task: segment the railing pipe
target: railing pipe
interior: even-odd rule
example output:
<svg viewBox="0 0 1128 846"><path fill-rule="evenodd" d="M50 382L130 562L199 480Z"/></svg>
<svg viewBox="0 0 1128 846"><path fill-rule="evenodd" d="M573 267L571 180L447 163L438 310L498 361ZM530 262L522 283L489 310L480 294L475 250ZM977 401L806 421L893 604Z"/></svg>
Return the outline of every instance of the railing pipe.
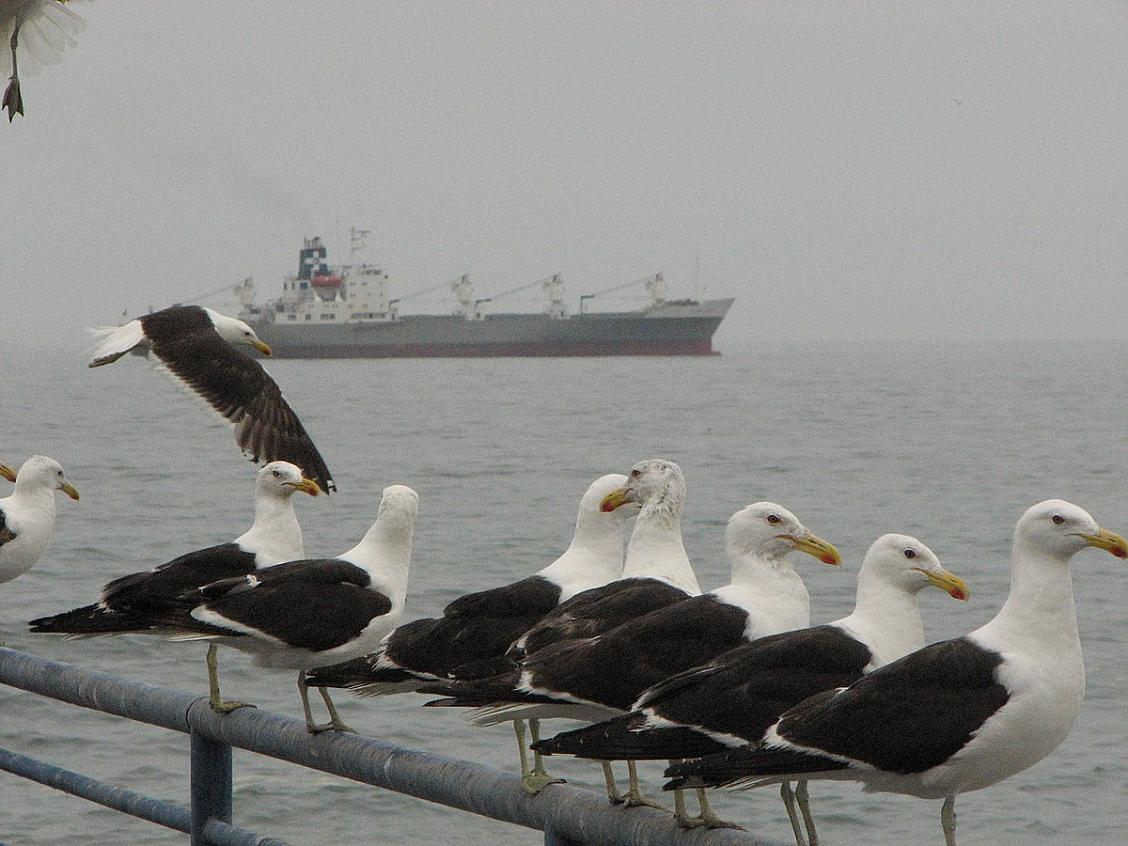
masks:
<svg viewBox="0 0 1128 846"><path fill-rule="evenodd" d="M140 794L128 789L104 783L90 777L0 748L0 769L26 779L96 803L108 808L184 833L191 833L191 810L184 806ZM285 842L272 838L260 837L251 831L216 820L209 820L204 827L206 842L212 846L288 846Z"/></svg>
<svg viewBox="0 0 1128 846"><path fill-rule="evenodd" d="M380 739L333 732L310 736L303 722L249 707L221 716L210 709L207 699L189 692L163 688L82 669L0 647L0 682L69 703L200 736L219 744L236 747L466 811L551 833L549 842L633 846L782 846L781 841L767 841L748 833L729 830L679 830L665 813L649 808L612 808L601 795L564 784L552 784L536 797L525 793L518 775L481 764L401 747Z"/></svg>

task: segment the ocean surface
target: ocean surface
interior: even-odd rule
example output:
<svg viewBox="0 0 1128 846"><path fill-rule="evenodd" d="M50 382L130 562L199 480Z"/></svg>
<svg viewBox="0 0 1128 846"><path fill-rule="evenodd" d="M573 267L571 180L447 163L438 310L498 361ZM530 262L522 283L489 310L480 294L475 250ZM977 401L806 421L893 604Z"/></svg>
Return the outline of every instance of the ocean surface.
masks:
<svg viewBox="0 0 1128 846"><path fill-rule="evenodd" d="M578 497L593 478L657 455L679 461L689 484L683 524L686 547L706 589L728 582L721 533L730 513L757 499L777 500L842 551L846 565L835 570L795 555L811 594L813 623L849 613L858 563L872 539L889 530L914 534L972 586L968 604L928 590L921 603L930 640L958 636L988 621L1006 597L1012 525L1029 504L1055 496L1075 501L1113 531L1128 532L1128 449L1123 349L1095 343L1073 346L1059 344L755 346L710 358L279 361L267 363L333 469L341 493L329 498L295 497L308 555L334 555L352 546L369 525L384 485L406 482L422 496L406 617L431 616L457 595L524 577L551 561L569 541ZM206 692L205 647L136 637L77 641L26 634L26 620L93 601L103 582L243 533L252 519L253 472L224 426L136 357L91 372L80 349L45 352L0 347L3 394L0 459L16 464L37 451L61 460L82 501L59 500L55 540L33 571L0 587L0 640L10 647L141 680ZM1075 586L1089 681L1083 712L1063 746L1035 768L957 802L961 842L1005 845L1121 843L1128 828L1128 604L1125 563L1092 549L1074 559ZM235 750L235 822L297 844L447 842L536 844L541 835ZM166 799L188 801L188 737L0 687L0 745ZM0 841L11 846L184 843L185 837L0 772ZM516 766L511 730L470 728L457 713L420 708L420 696L361 700L337 694L344 720L364 733L503 767ZM863 792L856 784L814 783L813 806L826 844L940 843L939 802ZM223 694L301 718L292 672L257 669L235 651L221 650ZM775 790L714 795L718 812L763 834L787 840L790 830ZM550 759L552 771L601 791L598 767L569 759ZM660 766L643 767L647 782L656 788Z"/></svg>

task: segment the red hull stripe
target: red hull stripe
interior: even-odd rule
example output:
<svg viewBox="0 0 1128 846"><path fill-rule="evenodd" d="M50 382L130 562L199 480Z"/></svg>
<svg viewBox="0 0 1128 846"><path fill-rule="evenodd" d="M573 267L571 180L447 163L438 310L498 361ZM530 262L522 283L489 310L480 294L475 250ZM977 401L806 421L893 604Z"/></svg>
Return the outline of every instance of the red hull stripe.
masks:
<svg viewBox="0 0 1128 846"><path fill-rule="evenodd" d="M274 347L274 358L341 358L430 357L540 357L563 356L666 356L681 355L704 356L717 354L712 348L710 339L697 340L650 342L533 343L529 342L486 344L391 344L287 345Z"/></svg>

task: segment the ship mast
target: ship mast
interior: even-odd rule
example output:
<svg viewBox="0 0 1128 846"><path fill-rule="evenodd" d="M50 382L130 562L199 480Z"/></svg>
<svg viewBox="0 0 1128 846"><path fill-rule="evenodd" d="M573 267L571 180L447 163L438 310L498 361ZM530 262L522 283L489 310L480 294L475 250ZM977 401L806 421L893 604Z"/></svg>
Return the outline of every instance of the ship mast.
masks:
<svg viewBox="0 0 1128 846"><path fill-rule="evenodd" d="M355 259L357 254L363 252L366 248L366 244L367 236L371 234L370 230L359 230L355 226L350 229L349 248L349 262L350 266L355 265Z"/></svg>

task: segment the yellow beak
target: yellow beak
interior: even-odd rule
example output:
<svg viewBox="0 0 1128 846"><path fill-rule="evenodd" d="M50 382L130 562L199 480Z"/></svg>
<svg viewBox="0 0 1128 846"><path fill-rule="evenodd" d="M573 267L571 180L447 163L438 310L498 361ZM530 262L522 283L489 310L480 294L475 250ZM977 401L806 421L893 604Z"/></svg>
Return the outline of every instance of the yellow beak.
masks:
<svg viewBox="0 0 1128 846"><path fill-rule="evenodd" d="M257 350L266 356L272 356L272 351L270 346L260 340L257 339L251 343Z"/></svg>
<svg viewBox="0 0 1128 846"><path fill-rule="evenodd" d="M292 485L295 489L302 491L312 496L316 496L319 495L320 489L315 481L304 477L297 483L286 483Z"/></svg>
<svg viewBox="0 0 1128 846"><path fill-rule="evenodd" d="M965 601L969 599L970 593L968 586L963 579L945 570L928 570L921 568L913 568L924 575L932 586L942 589L954 598Z"/></svg>
<svg viewBox="0 0 1128 846"><path fill-rule="evenodd" d="M603 512L613 512L618 508L631 502L626 488L620 488L606 495L601 502L600 510Z"/></svg>
<svg viewBox="0 0 1128 846"><path fill-rule="evenodd" d="M1097 534L1078 533L1078 536L1085 540L1089 545L1106 551L1119 558L1128 558L1128 540L1118 534L1101 528Z"/></svg>
<svg viewBox="0 0 1128 846"><path fill-rule="evenodd" d="M78 501L80 498L78 491L71 484L63 482L58 488L73 500Z"/></svg>
<svg viewBox="0 0 1128 846"><path fill-rule="evenodd" d="M788 535L779 536L790 541L795 549L806 553L827 564L837 566L841 564L841 557L837 549L831 543L811 534L803 537Z"/></svg>
<svg viewBox="0 0 1128 846"><path fill-rule="evenodd" d="M14 483L16 479L16 471L6 464L0 463L0 475L7 479L9 481Z"/></svg>

